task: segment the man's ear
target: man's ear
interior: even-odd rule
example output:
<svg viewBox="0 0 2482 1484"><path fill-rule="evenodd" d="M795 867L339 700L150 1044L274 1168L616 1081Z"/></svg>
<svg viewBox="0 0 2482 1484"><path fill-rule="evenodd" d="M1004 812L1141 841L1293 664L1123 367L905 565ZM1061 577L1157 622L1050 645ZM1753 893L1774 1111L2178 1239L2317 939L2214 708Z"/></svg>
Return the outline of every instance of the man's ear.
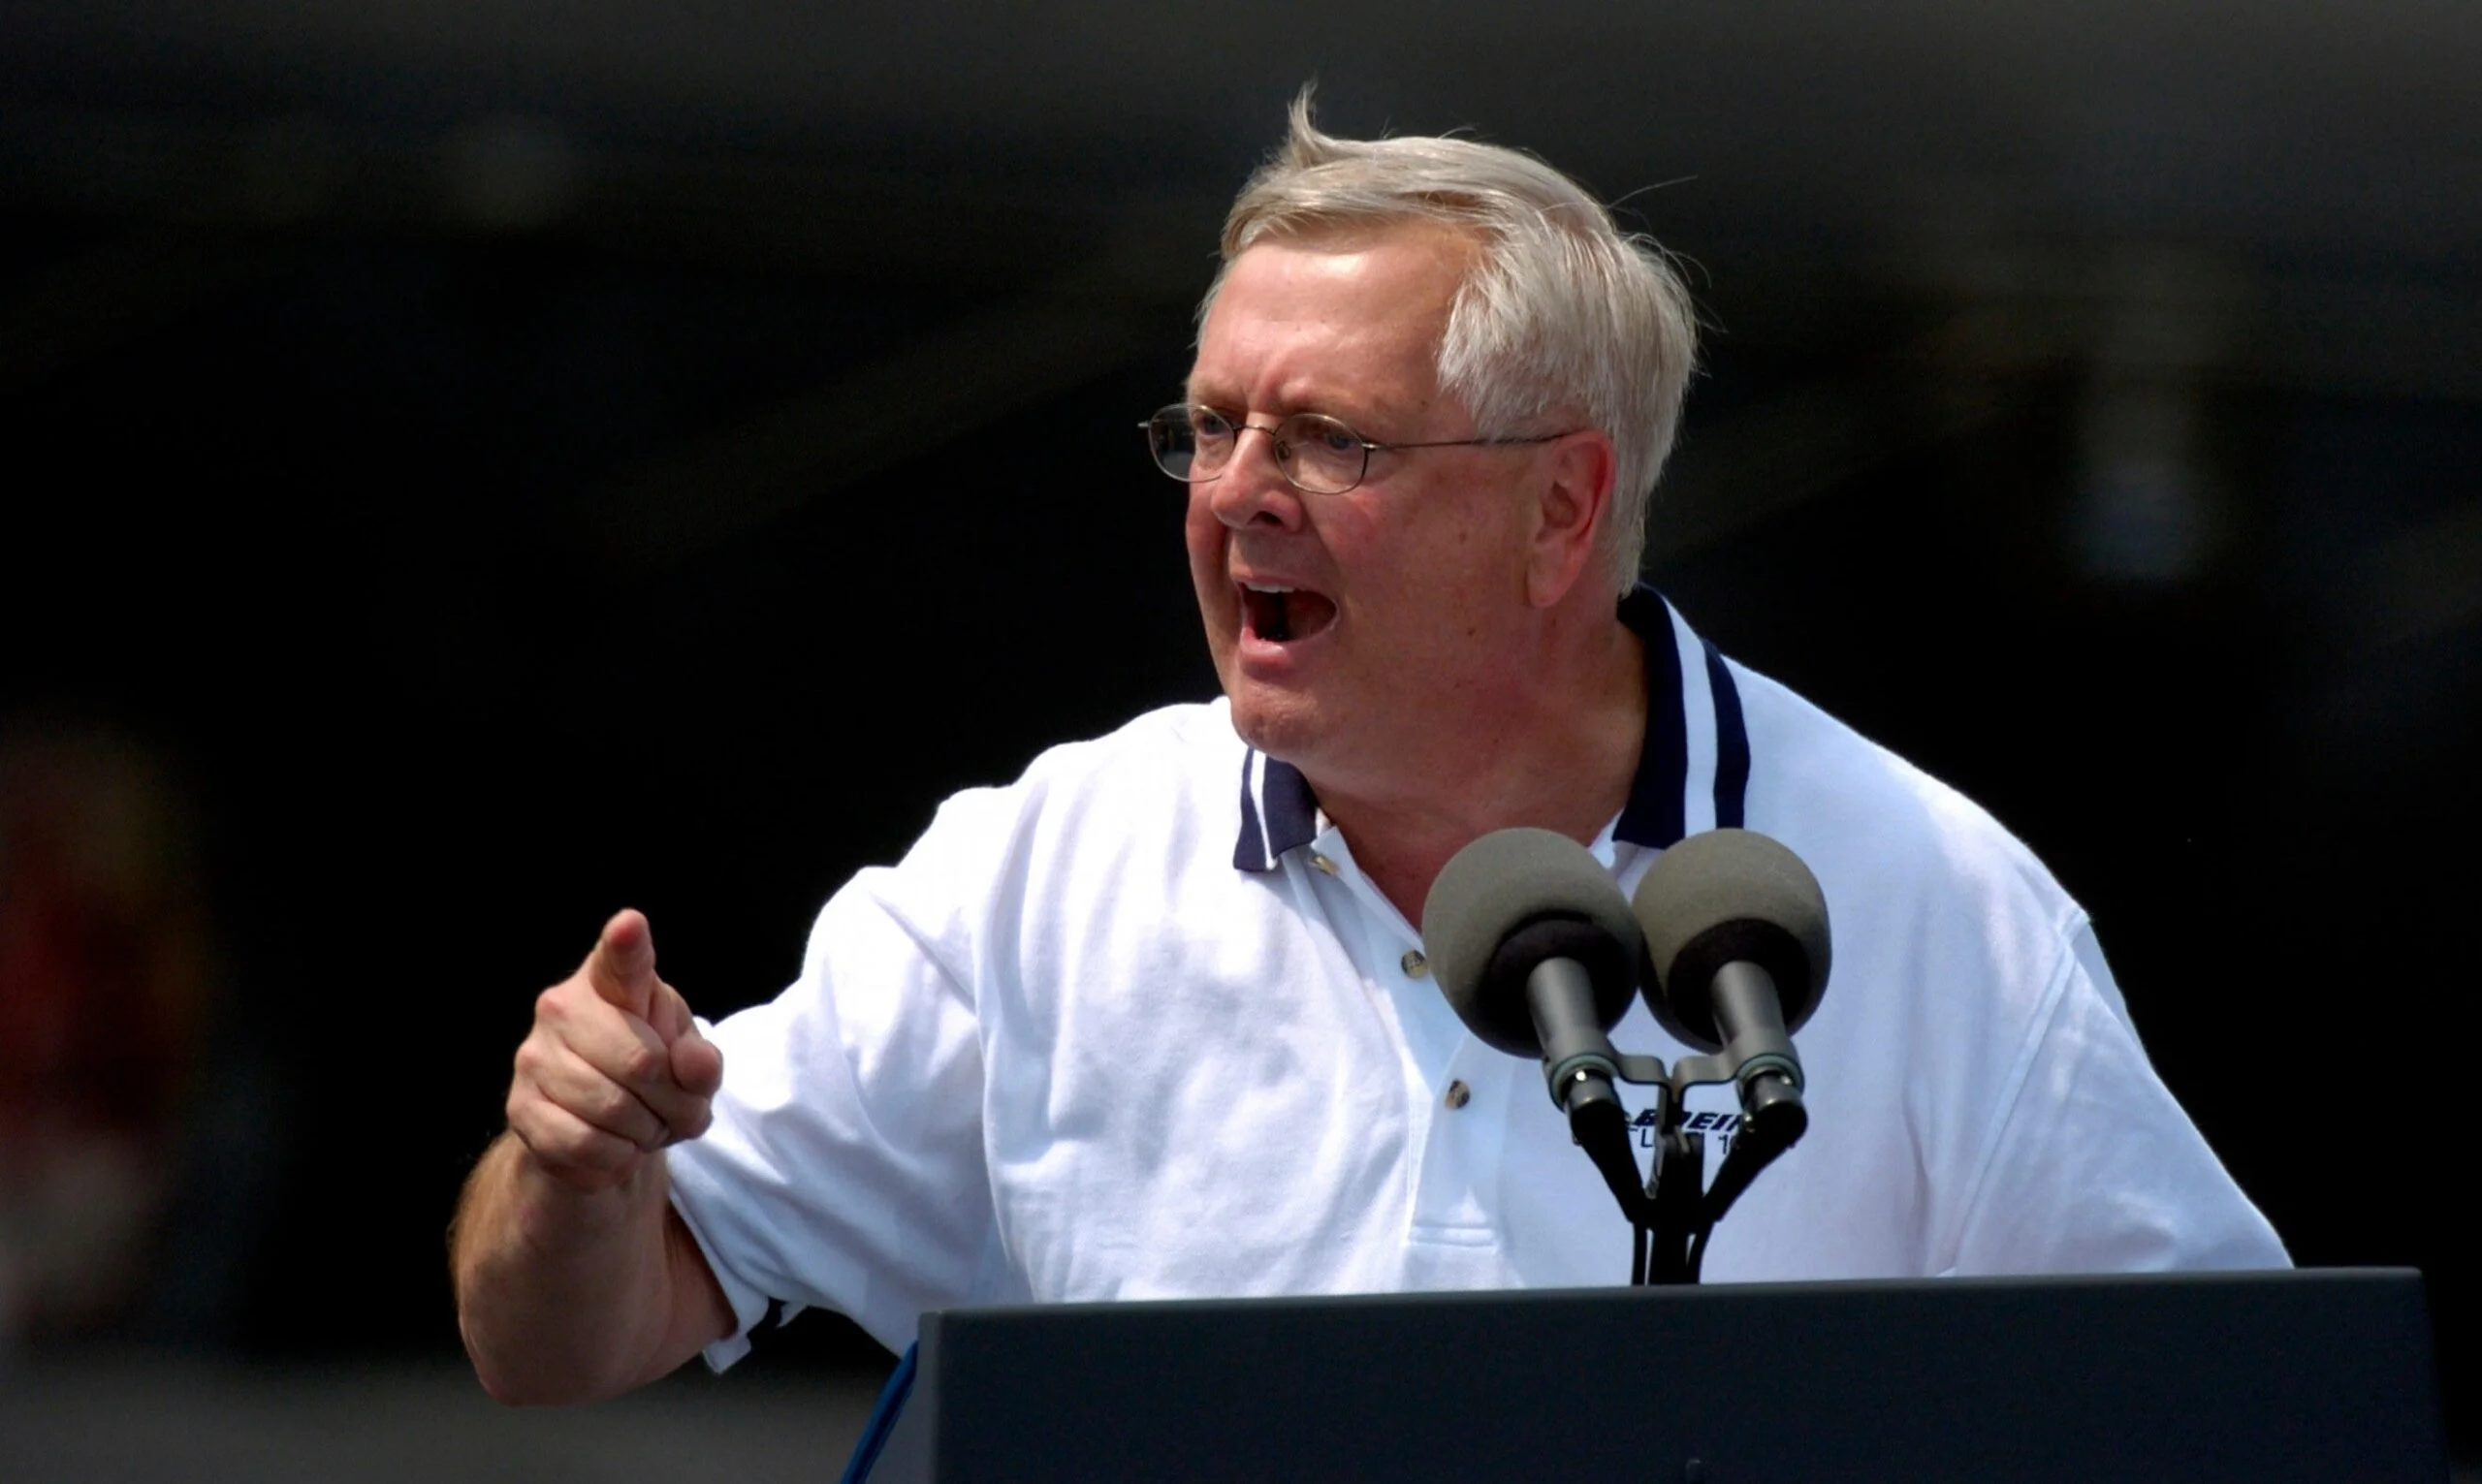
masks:
<svg viewBox="0 0 2482 1484"><path fill-rule="evenodd" d="M1616 458L1610 440L1602 431L1591 428L1562 436L1544 449L1545 475L1535 487L1535 518L1527 561L1527 593L1530 604L1542 610L1555 607L1567 597L1582 575L1599 564L1605 531L1612 518L1612 498L1616 477Z"/></svg>

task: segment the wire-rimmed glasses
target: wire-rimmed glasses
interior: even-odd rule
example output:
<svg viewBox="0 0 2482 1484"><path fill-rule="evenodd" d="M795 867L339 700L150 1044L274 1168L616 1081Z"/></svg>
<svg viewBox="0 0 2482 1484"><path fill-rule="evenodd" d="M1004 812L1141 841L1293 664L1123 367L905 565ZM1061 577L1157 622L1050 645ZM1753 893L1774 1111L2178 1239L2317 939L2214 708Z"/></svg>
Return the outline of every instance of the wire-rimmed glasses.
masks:
<svg viewBox="0 0 2482 1484"><path fill-rule="evenodd" d="M1458 446L1496 447L1547 443L1566 434L1386 443L1365 439L1342 422L1319 412L1296 412L1271 424L1256 424L1213 408L1195 404L1178 403L1160 409L1143 426L1155 462L1169 477L1190 484L1220 478L1230 463L1242 430L1255 429L1266 433L1277 468L1295 489L1311 494L1342 494L1358 486L1366 476L1372 453Z"/></svg>

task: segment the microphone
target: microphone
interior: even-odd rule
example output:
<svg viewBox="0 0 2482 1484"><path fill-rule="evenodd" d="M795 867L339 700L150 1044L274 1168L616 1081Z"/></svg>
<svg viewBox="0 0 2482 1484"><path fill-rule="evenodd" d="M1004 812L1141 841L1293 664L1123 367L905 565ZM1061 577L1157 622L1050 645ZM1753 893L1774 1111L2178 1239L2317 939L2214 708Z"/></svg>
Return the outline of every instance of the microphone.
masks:
<svg viewBox="0 0 2482 1484"><path fill-rule="evenodd" d="M1677 1039L1707 1054L1719 1054L1733 1074L1749 1131L1766 1147L1786 1148L1806 1129L1801 1069L1790 1036L1816 1010L1830 972L1830 930L1825 899L1813 874L1793 851L1768 837L1745 830L1720 829L1685 838L1665 852L1639 882L1631 902L1642 931L1651 971L1644 979L1644 996L1657 1021Z"/></svg>
<svg viewBox="0 0 2482 1484"><path fill-rule="evenodd" d="M1628 1010L1643 952L1641 932L1625 898L1590 852L1563 835L1541 829L1516 828L1488 833L1466 845L1445 865L1422 905L1421 933L1432 974L1460 1019L1480 1040L1506 1054L1542 1058L1549 1094L1628 1212L1637 1213L1644 1198L1628 1134L1628 1115L1612 1089L1619 1063L1607 1033Z"/></svg>

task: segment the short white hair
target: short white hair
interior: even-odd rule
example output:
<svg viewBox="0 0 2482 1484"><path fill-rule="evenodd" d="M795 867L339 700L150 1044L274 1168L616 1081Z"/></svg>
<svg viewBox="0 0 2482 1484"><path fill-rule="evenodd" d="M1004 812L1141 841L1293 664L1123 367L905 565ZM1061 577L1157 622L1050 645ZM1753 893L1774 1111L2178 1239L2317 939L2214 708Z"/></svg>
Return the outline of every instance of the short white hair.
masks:
<svg viewBox="0 0 2482 1484"><path fill-rule="evenodd" d="M1249 247L1270 237L1313 239L1409 222L1437 222L1472 235L1480 250L1454 300L1437 359L1441 387L1463 400L1482 437L1517 437L1556 431L1573 420L1603 431L1614 446L1617 469L1606 553L1620 591L1636 584L1642 559L1651 493L1672 445L1696 352L1696 310L1664 250L1642 235L1621 233L1607 210L1577 183L1529 154L1458 137L1408 137L1354 142L1323 134L1313 123L1310 88L1290 105L1289 138L1248 181L1226 217L1222 242L1223 268L1201 305L1201 320L1235 260Z"/></svg>

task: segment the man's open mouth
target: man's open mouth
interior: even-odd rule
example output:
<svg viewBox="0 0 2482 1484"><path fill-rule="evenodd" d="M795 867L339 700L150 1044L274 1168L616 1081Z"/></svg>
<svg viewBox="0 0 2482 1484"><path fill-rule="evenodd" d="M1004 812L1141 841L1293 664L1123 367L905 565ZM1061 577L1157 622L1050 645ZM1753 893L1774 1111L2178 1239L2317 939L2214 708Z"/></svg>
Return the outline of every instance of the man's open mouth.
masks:
<svg viewBox="0 0 2482 1484"><path fill-rule="evenodd" d="M1332 598L1308 589L1243 584L1241 590L1246 633L1260 640L1280 644L1309 637L1332 625L1338 613Z"/></svg>

